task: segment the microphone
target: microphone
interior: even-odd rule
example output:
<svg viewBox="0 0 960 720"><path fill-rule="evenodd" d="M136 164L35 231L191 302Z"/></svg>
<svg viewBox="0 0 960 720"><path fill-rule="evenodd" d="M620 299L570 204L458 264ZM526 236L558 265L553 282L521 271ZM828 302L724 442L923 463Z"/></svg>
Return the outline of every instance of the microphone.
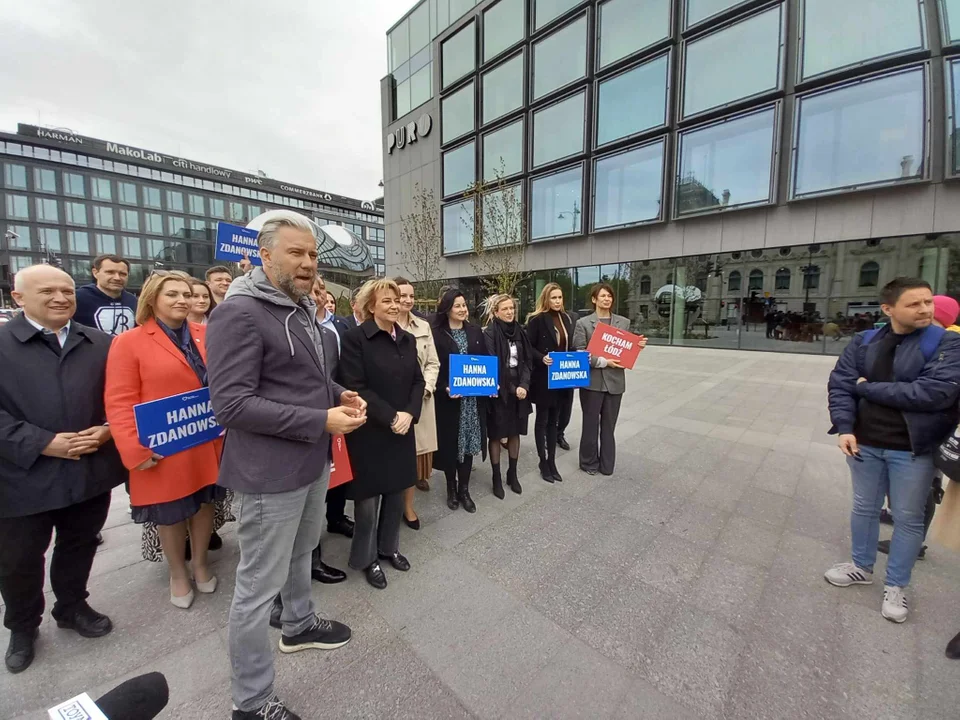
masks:
<svg viewBox="0 0 960 720"><path fill-rule="evenodd" d="M169 688L165 677L161 673L153 672L127 680L95 701L96 705L109 720L153 720L166 706L169 699Z"/></svg>

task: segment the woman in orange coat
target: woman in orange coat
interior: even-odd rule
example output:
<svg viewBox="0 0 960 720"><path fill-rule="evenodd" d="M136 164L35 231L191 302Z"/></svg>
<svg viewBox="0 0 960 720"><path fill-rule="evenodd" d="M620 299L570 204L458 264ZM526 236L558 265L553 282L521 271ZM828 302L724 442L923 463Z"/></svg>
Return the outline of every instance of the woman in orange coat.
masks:
<svg viewBox="0 0 960 720"><path fill-rule="evenodd" d="M190 277L179 271L153 273L143 286L136 314L138 327L116 338L108 356L105 391L106 414L115 442L125 466L129 469L132 516L136 523L156 523L170 573L171 603L186 610L193 603L194 593L185 558L185 545L188 531L192 540L192 569L197 589L202 593L214 593L217 582L207 566L207 549L214 521L214 503L225 496L225 490L217 485L221 443L219 439L164 457L143 446L138 437L133 406L139 404L199 389L207 385L204 339L206 327L187 321L192 305Z"/></svg>

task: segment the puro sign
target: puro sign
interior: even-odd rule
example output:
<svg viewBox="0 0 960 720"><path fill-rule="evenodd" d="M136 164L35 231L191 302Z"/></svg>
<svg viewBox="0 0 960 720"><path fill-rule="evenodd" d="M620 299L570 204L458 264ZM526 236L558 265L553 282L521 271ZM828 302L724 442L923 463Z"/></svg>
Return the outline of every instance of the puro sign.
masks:
<svg viewBox="0 0 960 720"><path fill-rule="evenodd" d="M426 137L432 131L432 117L428 114L424 114L415 122L410 122L405 126L401 127L387 135L387 153L391 155L394 149L400 150L409 145L416 142L421 137Z"/></svg>

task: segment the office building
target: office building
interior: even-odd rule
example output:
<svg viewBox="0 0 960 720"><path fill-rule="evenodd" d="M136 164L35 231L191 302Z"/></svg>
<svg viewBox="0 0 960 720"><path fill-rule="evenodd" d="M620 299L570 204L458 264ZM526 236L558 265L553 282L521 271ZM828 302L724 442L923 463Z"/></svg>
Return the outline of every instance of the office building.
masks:
<svg viewBox="0 0 960 720"><path fill-rule="evenodd" d="M137 289L153 268L178 269L202 279L207 268L217 263L214 254L217 221L242 225L268 209L289 208L315 219L321 227L336 226L320 242L320 264L327 276L343 286L353 286L375 272L383 273L384 235L382 204L349 198L268 178L262 174L231 170L118 143L20 123L17 134L0 133L0 161L2 165L0 217L4 232L0 253L0 291L9 296L13 275L21 268L43 261L57 262L81 284L91 282L91 262L97 254L118 254L131 263L130 288Z"/></svg>
<svg viewBox="0 0 960 720"><path fill-rule="evenodd" d="M960 0L482 0L424 0L387 33L390 74L381 83L388 272L401 269L400 233L417 185L435 192L443 249L440 275L457 280L478 299L471 226L482 225L484 195L464 197L472 183L489 183L520 198L525 278L517 293L526 312L546 281L560 281L574 310L589 310L589 287L603 278L618 288L617 309L654 342L691 346L837 353L853 333L876 321L878 288L898 275L921 275L940 292L960 297L960 158L956 136L960 95Z"/></svg>

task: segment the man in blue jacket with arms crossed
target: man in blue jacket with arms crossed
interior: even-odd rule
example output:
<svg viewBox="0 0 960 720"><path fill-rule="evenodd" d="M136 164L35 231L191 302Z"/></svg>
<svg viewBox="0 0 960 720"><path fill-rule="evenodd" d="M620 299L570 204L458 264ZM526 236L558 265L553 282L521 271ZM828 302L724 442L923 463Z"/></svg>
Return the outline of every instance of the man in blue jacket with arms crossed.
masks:
<svg viewBox="0 0 960 720"><path fill-rule="evenodd" d="M887 326L857 334L837 362L827 385L833 433L839 434L839 447L847 457L853 483L853 508L851 516L852 560L830 567L824 578L837 587L872 583L879 535L879 517L885 496L889 493L895 524L888 560L881 614L890 621L901 623L907 618L907 601L904 593L923 540L924 505L934 476L933 453L958 424L957 403L960 389L960 337L933 325L933 296L930 284L920 279L896 278L881 289L882 311L890 318Z"/></svg>

